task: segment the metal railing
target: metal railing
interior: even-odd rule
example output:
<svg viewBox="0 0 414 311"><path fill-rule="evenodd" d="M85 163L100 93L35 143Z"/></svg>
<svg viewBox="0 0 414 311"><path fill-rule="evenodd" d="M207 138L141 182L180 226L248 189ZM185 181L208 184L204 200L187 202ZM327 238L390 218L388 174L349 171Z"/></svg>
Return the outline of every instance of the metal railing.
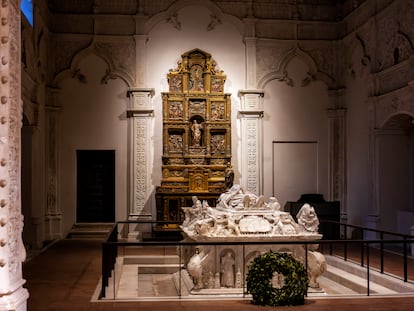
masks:
<svg viewBox="0 0 414 311"><path fill-rule="evenodd" d="M102 285L99 298L104 299L107 295L107 289L111 276L115 283L116 277L113 276L118 255L122 248L124 253L126 248L143 249L147 247L160 247L177 249L179 263L183 262L183 255L186 248L205 245L214 246L242 247L244 256L246 247L271 245L281 247L285 245L302 245L305 249L305 262L307 266L307 250L312 248L315 244L319 245L319 249L323 254L339 257L346 261L355 261L362 267L366 267L367 290L365 295L370 296L370 277L371 269L377 269L381 274L385 273L385 255L389 253L389 249L397 245L401 251L398 255L402 260L402 274L389 273L390 276L412 283L409 279L409 266L414 272L414 263L409 255L408 249L414 242L414 237L412 236L356 226L332 221L326 221L332 224L332 228L341 230L341 238L337 240L309 240L248 242L206 242L153 240L143 241L135 237L130 239L129 235L139 232L150 234L154 228L163 224L158 221L125 221L116 223L102 245ZM359 231L363 237L368 232L377 234L379 239L347 239L350 229ZM379 268L372 263L372 252L376 252L375 259L379 259ZM113 292L110 296L115 298L116 284L112 284ZM181 277L178 294L181 298ZM244 285L243 287L243 298L247 295ZM359 255L359 261L355 256L357 248ZM243 267L245 267L245 258L243 258ZM246 275L244 269L241 275Z"/></svg>
<svg viewBox="0 0 414 311"><path fill-rule="evenodd" d="M348 259L348 246L351 244L359 244L360 248L360 266L369 265L369 247L379 250L379 258L380 260L379 269L381 273L385 273L384 268L384 254L392 251L397 253L402 256L403 262L403 278L404 282L408 282L408 271L409 245L413 245L414 236L404 234L381 230L332 221L325 221L326 224L330 224L333 226L340 226L341 238L339 241L335 239L334 243L342 243L344 247L343 252L343 258L346 262ZM347 239L350 229L358 230L361 239ZM370 239L368 240L362 238L367 236L371 233L375 234L375 239ZM393 249L386 246L401 246ZM330 254L332 254L332 243L330 243ZM368 262L364 263L364 259Z"/></svg>

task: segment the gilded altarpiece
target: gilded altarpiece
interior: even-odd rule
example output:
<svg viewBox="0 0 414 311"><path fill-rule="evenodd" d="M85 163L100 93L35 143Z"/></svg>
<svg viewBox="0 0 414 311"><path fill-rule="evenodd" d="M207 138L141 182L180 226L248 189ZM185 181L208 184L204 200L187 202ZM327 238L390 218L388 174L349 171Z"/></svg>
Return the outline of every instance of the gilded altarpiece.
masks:
<svg viewBox="0 0 414 311"><path fill-rule="evenodd" d="M201 200L206 200L211 205L215 205L217 197L226 190L225 178L226 170L231 164L231 109L230 94L224 93L224 85L226 77L222 71L218 70L215 62L207 52L196 49L183 54L176 69L171 69L167 75L169 87L169 92L162 93L163 111L163 141L162 174L161 186L157 187L156 199L157 203L157 220L164 221L178 222L183 220L181 207L193 205L192 197L196 196ZM178 226L164 224L163 229L174 229Z"/></svg>

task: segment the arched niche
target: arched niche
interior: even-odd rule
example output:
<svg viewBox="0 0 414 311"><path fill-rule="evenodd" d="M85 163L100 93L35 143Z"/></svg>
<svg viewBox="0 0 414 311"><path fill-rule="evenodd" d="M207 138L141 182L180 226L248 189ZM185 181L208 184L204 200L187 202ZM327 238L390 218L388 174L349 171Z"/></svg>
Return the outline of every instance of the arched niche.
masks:
<svg viewBox="0 0 414 311"><path fill-rule="evenodd" d="M101 77L101 83L104 84L108 83L109 80L119 78L125 82L129 87L135 86L135 81L131 74L126 70L122 68L118 68L114 62L111 56L109 51L102 47L98 44L92 43L90 46L82 50L75 55L74 56L71 61L70 68L65 69L55 75L52 85L58 86L64 79L71 78L77 78L81 82L85 82L83 73L80 70L80 64L86 59L92 55L94 55L102 59L105 64L107 68Z"/></svg>
<svg viewBox="0 0 414 311"><path fill-rule="evenodd" d="M379 217L379 228L389 231L410 234L410 228L414 220L414 119L414 115L410 113L398 112L389 115L382 124L381 127L374 130L374 175L376 212Z"/></svg>
<svg viewBox="0 0 414 311"><path fill-rule="evenodd" d="M300 48L293 48L283 55L281 58L278 68L268 73L259 79L257 84L259 89L264 89L267 84L272 80L276 80L284 82L290 86L294 86L295 84L287 68L290 62L295 58L297 58L304 63L305 63L308 69L305 75L301 79L300 83L295 83L303 86L307 86L310 82L319 80L325 83L329 90L335 88L335 83L334 79L327 74L319 70L316 63L312 57L306 52Z"/></svg>

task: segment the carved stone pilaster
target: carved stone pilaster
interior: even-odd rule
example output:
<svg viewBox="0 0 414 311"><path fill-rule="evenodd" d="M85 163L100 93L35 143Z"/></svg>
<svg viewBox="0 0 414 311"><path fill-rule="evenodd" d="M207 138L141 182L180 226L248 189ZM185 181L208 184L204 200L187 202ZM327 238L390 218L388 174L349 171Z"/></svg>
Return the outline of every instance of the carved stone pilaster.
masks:
<svg viewBox="0 0 414 311"><path fill-rule="evenodd" d="M346 149L346 110L343 106L344 89L334 90L329 91L330 107L327 112L329 120L329 190L329 200L336 200L341 202L341 214L346 215L347 213L346 198Z"/></svg>
<svg viewBox="0 0 414 311"><path fill-rule="evenodd" d="M146 88L135 88L129 90L128 95L130 100L127 109L129 136L128 146L129 150L129 170L130 174L128 183L129 195L129 220L146 219L151 219L152 215L148 200L153 188L151 181L152 155L154 151L152 145L147 143L151 141L151 133L153 118L153 107L152 98L155 90Z"/></svg>
<svg viewBox="0 0 414 311"><path fill-rule="evenodd" d="M15 0L2 1L0 16L2 23L0 30L0 57L1 61L0 68L0 310L26 310L28 295L27 290L23 288L24 280L22 276L22 262L26 259L26 254L22 239L23 221L21 210L21 174L20 170L21 160L21 129L22 103L21 99L20 32L20 14L19 1Z"/></svg>
<svg viewBox="0 0 414 311"><path fill-rule="evenodd" d="M57 141L58 133L58 116L60 108L55 105L56 94L57 90L53 89L48 89L47 99L48 103L45 110L46 111L45 118L45 126L47 135L46 138L46 151L45 156L47 165L46 170L46 193L45 226L45 240L52 240L62 238L62 214L59 207L60 206L57 193L58 185L57 183L58 179L57 173L58 157L58 139Z"/></svg>
<svg viewBox="0 0 414 311"><path fill-rule="evenodd" d="M263 150L262 137L263 125L262 121L263 115L263 102L264 90L240 90L238 94L241 100L240 110L238 116L241 122L241 137L244 137L241 141L241 152L242 156L241 161L241 172L240 183L243 188L244 189L258 195L263 193L263 177L262 156Z"/></svg>

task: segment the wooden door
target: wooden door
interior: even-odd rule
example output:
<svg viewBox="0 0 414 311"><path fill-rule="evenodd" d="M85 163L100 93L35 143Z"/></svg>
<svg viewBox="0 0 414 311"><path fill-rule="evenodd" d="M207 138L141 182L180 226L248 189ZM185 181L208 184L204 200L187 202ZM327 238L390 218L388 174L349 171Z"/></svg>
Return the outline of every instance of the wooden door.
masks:
<svg viewBox="0 0 414 311"><path fill-rule="evenodd" d="M77 150L77 222L80 223L115 222L115 150Z"/></svg>

